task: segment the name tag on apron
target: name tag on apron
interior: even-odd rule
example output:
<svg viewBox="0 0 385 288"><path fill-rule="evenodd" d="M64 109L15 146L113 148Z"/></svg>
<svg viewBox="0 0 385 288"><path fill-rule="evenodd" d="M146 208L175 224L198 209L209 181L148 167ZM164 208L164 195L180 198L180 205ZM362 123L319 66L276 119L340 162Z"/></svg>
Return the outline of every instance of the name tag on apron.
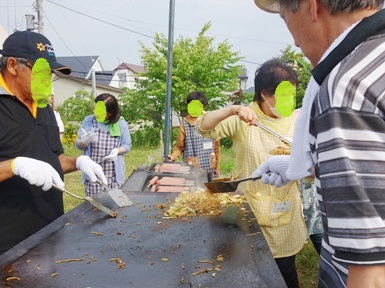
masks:
<svg viewBox="0 0 385 288"><path fill-rule="evenodd" d="M292 205L292 202L277 202L273 204L273 213L278 213L285 212L290 210Z"/></svg>
<svg viewBox="0 0 385 288"><path fill-rule="evenodd" d="M213 143L211 142L206 142L204 143L203 144L203 149L211 149L213 147Z"/></svg>

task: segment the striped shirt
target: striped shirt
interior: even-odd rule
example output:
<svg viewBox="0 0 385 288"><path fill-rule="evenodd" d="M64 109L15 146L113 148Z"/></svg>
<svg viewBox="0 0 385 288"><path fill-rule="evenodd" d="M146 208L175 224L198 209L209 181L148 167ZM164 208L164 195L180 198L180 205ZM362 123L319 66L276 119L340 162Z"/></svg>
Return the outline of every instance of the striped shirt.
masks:
<svg viewBox="0 0 385 288"><path fill-rule="evenodd" d="M311 115L310 130L312 155L315 165L317 190L325 232L320 267L320 287L345 287L347 276L347 265L385 265L385 73L385 34L368 38L333 68L321 85L320 90L313 104Z"/></svg>

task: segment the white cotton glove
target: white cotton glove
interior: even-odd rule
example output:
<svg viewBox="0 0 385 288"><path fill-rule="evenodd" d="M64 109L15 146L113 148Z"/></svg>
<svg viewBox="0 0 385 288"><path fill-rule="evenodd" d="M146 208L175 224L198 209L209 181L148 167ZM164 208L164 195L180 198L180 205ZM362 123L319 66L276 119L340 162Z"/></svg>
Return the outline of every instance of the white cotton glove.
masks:
<svg viewBox="0 0 385 288"><path fill-rule="evenodd" d="M87 132L86 132L82 127L81 130L83 134L80 139L80 142L84 144L86 147L89 143L93 142L98 141L98 137L97 137L96 133L95 133L91 131Z"/></svg>
<svg viewBox="0 0 385 288"><path fill-rule="evenodd" d="M99 178L101 180L103 184L108 185L107 180L101 166L95 162L89 157L85 155L82 155L77 158L76 162L76 166L78 170L82 171L92 182L96 182Z"/></svg>
<svg viewBox="0 0 385 288"><path fill-rule="evenodd" d="M109 154L109 155L104 157L103 160L104 161L113 161L117 160L119 151L118 152L118 148L113 148Z"/></svg>
<svg viewBox="0 0 385 288"><path fill-rule="evenodd" d="M42 190L47 191L52 187L52 184L54 184L60 188L64 189L64 183L61 179L59 173L49 164L45 162L31 158L25 157L17 157L13 162L12 168L12 172L17 175L26 180L32 185L38 186L42 186Z"/></svg>
<svg viewBox="0 0 385 288"><path fill-rule="evenodd" d="M289 183L291 180L287 179L286 173L289 166L290 156L284 155L277 155L269 158L264 162L252 173L251 177L262 176L261 181L265 184L275 185L273 186L279 187L283 186Z"/></svg>

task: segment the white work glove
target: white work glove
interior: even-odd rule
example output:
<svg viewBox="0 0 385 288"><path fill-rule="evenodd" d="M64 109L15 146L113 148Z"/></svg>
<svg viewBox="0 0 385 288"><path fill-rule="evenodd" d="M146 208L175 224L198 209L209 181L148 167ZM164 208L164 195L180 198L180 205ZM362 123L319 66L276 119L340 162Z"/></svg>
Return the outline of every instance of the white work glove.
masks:
<svg viewBox="0 0 385 288"><path fill-rule="evenodd" d="M103 184L108 185L107 180L101 166L95 162L89 157L85 155L82 155L77 158L76 163L76 168L84 173L92 182L96 182L99 178L101 180Z"/></svg>
<svg viewBox="0 0 385 288"><path fill-rule="evenodd" d="M25 157L18 157L13 161L12 172L17 175L26 180L32 185L38 186L42 186L42 190L47 191L52 187L52 184L54 184L60 188L64 189L65 184L61 179L59 173L49 164L45 162L31 158Z"/></svg>
<svg viewBox="0 0 385 288"><path fill-rule="evenodd" d="M261 180L264 184L268 184L273 185L277 187L282 187L292 181L287 178L286 173L289 166L290 156L286 155L277 155L269 158L264 162L252 173L251 177L262 176Z"/></svg>
<svg viewBox="0 0 385 288"><path fill-rule="evenodd" d="M81 130L83 134L80 139L80 142L84 144L86 147L89 143L93 142L98 141L98 137L97 137L96 133L95 133L91 131L87 132L86 132L82 127Z"/></svg>
<svg viewBox="0 0 385 288"><path fill-rule="evenodd" d="M109 154L109 155L104 157L103 160L104 161L113 161L117 160L118 154L119 153L118 148L113 148Z"/></svg>

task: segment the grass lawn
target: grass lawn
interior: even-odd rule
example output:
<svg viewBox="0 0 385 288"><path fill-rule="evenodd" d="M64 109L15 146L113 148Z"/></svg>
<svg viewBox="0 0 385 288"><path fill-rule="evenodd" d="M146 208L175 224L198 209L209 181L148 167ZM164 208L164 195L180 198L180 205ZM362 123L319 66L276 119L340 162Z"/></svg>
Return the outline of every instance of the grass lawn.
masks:
<svg viewBox="0 0 385 288"><path fill-rule="evenodd" d="M297 256L297 268L300 280L301 288L310 288L317 287L318 269L318 255L312 245L311 241L307 242L301 251ZM151 148L134 148L125 156L126 174L127 179L136 168L143 165L148 166L156 162L161 162L163 151L164 150ZM76 172L65 175L65 181L66 189L78 195L84 196L84 189L81 182L81 173L78 171ZM228 176L228 173L232 170L234 163L233 151L230 149L222 149L221 158L221 177ZM64 199L65 207L66 212L74 208L82 202L68 195L63 195ZM73 156L80 155L80 151L76 150L73 145L69 146L65 145L65 149L66 155Z"/></svg>

